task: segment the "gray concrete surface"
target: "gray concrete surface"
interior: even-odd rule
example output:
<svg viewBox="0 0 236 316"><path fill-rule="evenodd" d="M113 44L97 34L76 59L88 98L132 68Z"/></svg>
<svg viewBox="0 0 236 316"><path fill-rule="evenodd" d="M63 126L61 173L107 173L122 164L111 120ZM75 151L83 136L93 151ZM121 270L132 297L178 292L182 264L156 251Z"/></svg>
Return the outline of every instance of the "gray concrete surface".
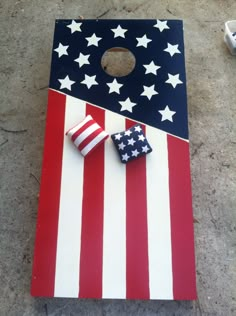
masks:
<svg viewBox="0 0 236 316"><path fill-rule="evenodd" d="M193 0L159 1L138 0L124 1L46 0L42 1L30 0L0 0L0 7L0 91L1 95L0 102L0 316L37 315L189 315L227 316L236 314L236 169L236 140L235 136L236 102L236 57L231 56L223 42L223 22L236 17L236 0ZM136 301L56 299L36 299L31 297L29 293L37 211L37 198L41 168L41 161L43 146L51 47L55 18L75 18L81 15L88 18L184 18L188 88L194 215L198 221L195 226L198 296L197 302L146 301ZM8 130L21 132L8 132Z"/></svg>

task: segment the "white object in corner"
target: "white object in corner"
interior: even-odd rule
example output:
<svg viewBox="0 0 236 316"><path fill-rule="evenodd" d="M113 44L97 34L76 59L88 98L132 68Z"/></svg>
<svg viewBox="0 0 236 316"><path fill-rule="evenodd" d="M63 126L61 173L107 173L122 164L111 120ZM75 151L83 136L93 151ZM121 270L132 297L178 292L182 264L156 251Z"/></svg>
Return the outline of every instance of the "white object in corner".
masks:
<svg viewBox="0 0 236 316"><path fill-rule="evenodd" d="M230 51L232 55L236 55L236 20L231 20L233 21L228 21L225 23L225 27L224 40Z"/></svg>

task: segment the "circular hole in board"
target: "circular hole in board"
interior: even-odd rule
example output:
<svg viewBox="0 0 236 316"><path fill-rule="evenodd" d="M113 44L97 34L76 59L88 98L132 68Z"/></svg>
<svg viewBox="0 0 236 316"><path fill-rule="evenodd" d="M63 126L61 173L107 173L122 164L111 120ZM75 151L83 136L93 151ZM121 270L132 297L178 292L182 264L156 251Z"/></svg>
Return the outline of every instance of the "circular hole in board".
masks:
<svg viewBox="0 0 236 316"><path fill-rule="evenodd" d="M116 77L121 77L129 75L134 69L135 67L136 61L135 57L131 51L126 48L120 47L113 47L107 50L106 50L102 57L101 61L101 65L104 71L111 76Z"/></svg>

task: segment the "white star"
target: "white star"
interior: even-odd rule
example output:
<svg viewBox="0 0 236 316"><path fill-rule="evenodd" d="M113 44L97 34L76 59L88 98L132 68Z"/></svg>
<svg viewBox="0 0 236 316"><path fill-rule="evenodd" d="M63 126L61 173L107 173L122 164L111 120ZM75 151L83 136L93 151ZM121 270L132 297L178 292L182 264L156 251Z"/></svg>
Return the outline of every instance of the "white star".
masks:
<svg viewBox="0 0 236 316"><path fill-rule="evenodd" d="M73 19L72 22L69 26L68 24L67 27L71 29L71 33L77 32L75 31L81 32L81 28L79 27L83 24L81 23L75 22Z"/></svg>
<svg viewBox="0 0 236 316"><path fill-rule="evenodd" d="M103 38L97 37L95 33L92 33L94 34L90 37L86 37L87 42L88 40L88 45L86 46L93 46L91 45L98 46L98 42Z"/></svg>
<svg viewBox="0 0 236 316"><path fill-rule="evenodd" d="M75 83L75 81L70 80L68 75L63 79L58 79L58 80L61 84L60 89L65 89L63 88L70 90L71 92L71 85Z"/></svg>
<svg viewBox="0 0 236 316"><path fill-rule="evenodd" d="M125 32L127 32L127 29L123 29L119 24L118 27L115 29L111 29L112 32L114 32L114 38L119 37L125 38Z"/></svg>
<svg viewBox="0 0 236 316"><path fill-rule="evenodd" d="M168 105L167 105L164 110L157 111L162 115L162 117L161 121L170 120L168 121L173 122L173 117L172 119L173 115L177 112L173 111L170 110Z"/></svg>
<svg viewBox="0 0 236 316"><path fill-rule="evenodd" d="M113 81L114 82L108 83L107 84L109 88L109 94L114 92L118 94L120 94L120 89L123 85L124 84L119 84L115 78Z"/></svg>
<svg viewBox="0 0 236 316"><path fill-rule="evenodd" d="M115 139L118 140L120 140L122 136L119 132L118 134L115 135Z"/></svg>
<svg viewBox="0 0 236 316"><path fill-rule="evenodd" d="M176 54L180 54L181 53L178 48L179 45L178 44L176 45L172 45L169 43L167 43L167 48L163 50L167 52L171 55L171 58L174 54L178 53Z"/></svg>
<svg viewBox="0 0 236 316"><path fill-rule="evenodd" d="M149 100L151 99L153 95L157 95L158 93L158 92L154 90L155 85L153 85L149 87L145 86L143 86L144 90L141 95L142 96L146 96Z"/></svg>
<svg viewBox="0 0 236 316"><path fill-rule="evenodd" d="M139 154L139 152L136 148L134 151L130 151L132 152L132 156L135 157L137 157Z"/></svg>
<svg viewBox="0 0 236 316"><path fill-rule="evenodd" d="M132 134L131 130L126 130L128 131L125 131L124 135L130 136Z"/></svg>
<svg viewBox="0 0 236 316"><path fill-rule="evenodd" d="M140 132L142 131L141 127L138 125L139 126L135 126L135 131Z"/></svg>
<svg viewBox="0 0 236 316"><path fill-rule="evenodd" d="M147 153L149 150L148 146L147 145L142 147L142 152L143 152Z"/></svg>
<svg viewBox="0 0 236 316"><path fill-rule="evenodd" d="M128 160L130 157L127 153L124 155L122 155L122 160L128 161Z"/></svg>
<svg viewBox="0 0 236 316"><path fill-rule="evenodd" d="M145 141L145 137L142 135L138 135L139 140L141 141Z"/></svg>
<svg viewBox="0 0 236 316"><path fill-rule="evenodd" d="M81 80L81 83L86 85L89 90L93 85L98 85L98 84L95 79L96 79L96 75L92 76L89 76L85 74L85 78L82 82Z"/></svg>
<svg viewBox="0 0 236 316"><path fill-rule="evenodd" d="M150 63L150 64L143 65L146 69L145 75L146 74L147 74L151 73L155 75L157 74L157 70L161 68L161 67L157 65L156 66L152 60Z"/></svg>
<svg viewBox="0 0 236 316"><path fill-rule="evenodd" d="M132 145L133 146L136 141L132 138L130 139L128 139L128 145Z"/></svg>
<svg viewBox="0 0 236 316"><path fill-rule="evenodd" d="M180 84L184 83L179 79L179 74L173 75L172 75L168 73L168 75L169 79L164 82L171 84L173 87L174 88L179 84Z"/></svg>
<svg viewBox="0 0 236 316"><path fill-rule="evenodd" d="M59 42L59 46L55 49L53 50L55 51L59 54L58 55L59 58L64 55L68 55L68 54L67 50L69 46L65 46L60 43Z"/></svg>
<svg viewBox="0 0 236 316"><path fill-rule="evenodd" d="M120 101L119 103L121 104L121 110L119 111L124 111L126 110L132 113L132 108L137 104L132 102L131 102L130 98L128 98L124 101Z"/></svg>
<svg viewBox="0 0 236 316"><path fill-rule="evenodd" d="M119 144L118 145L120 150L124 150L124 149L126 146L123 142Z"/></svg>
<svg viewBox="0 0 236 316"><path fill-rule="evenodd" d="M169 26L167 25L167 21L163 21L157 20L157 23L153 26L159 29L161 33L164 29L169 29Z"/></svg>
<svg viewBox="0 0 236 316"><path fill-rule="evenodd" d="M136 46L138 46L136 47L142 46L146 48L147 48L147 44L152 41L150 38L149 40L145 34L143 37L137 38L136 39L138 42Z"/></svg>
<svg viewBox="0 0 236 316"><path fill-rule="evenodd" d="M91 55L85 55L81 53L80 53L78 58L74 60L75 62L79 63L79 67L81 68L82 66L86 64L90 64L90 62L88 60L90 56Z"/></svg>

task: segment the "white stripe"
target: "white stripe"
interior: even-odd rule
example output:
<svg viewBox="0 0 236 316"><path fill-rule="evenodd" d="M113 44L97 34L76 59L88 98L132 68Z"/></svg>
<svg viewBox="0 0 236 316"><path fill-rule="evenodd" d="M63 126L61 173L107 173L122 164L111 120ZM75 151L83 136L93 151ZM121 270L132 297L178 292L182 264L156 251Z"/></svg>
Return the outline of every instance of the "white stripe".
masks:
<svg viewBox="0 0 236 316"><path fill-rule="evenodd" d="M66 135L64 139L62 169L60 203L58 231L55 280L55 285L54 296L59 297L78 297L79 289L79 274L80 252L81 230L82 195L83 189L83 177L84 159L79 153L77 148L71 144L71 140ZM65 124L65 131L66 131L77 122L83 119L85 115L85 103L73 97L67 96L66 101Z"/></svg>
<svg viewBox="0 0 236 316"><path fill-rule="evenodd" d="M107 133L104 131L103 131L95 137L92 141L83 148L83 150L81 150L81 154L84 156L85 156L99 143L105 138L107 137Z"/></svg>
<svg viewBox="0 0 236 316"><path fill-rule="evenodd" d="M102 298L126 298L126 184L126 171L125 164L120 163L119 157L110 137L105 143L105 165L104 188L105 192L104 197L104 221L103 244L103 289ZM109 111L106 111L105 116L105 128L109 135L125 129L125 118L117 115Z"/></svg>
<svg viewBox="0 0 236 316"><path fill-rule="evenodd" d="M150 299L173 299L173 286L172 263L171 233L170 216L169 189L168 151L167 144L167 135L160 131L151 127L146 127L146 137L153 149L153 152L146 156L147 184L147 195L148 217L148 243L149 265L149 279Z"/></svg>
<svg viewBox="0 0 236 316"><path fill-rule="evenodd" d="M68 130L67 135L71 137L72 137L75 132L85 125L88 121L92 121L93 120L91 116L92 115L88 115L82 122L78 124L74 127Z"/></svg>
<svg viewBox="0 0 236 316"><path fill-rule="evenodd" d="M81 144L83 140L84 140L91 134L95 131L101 128L100 127L97 123L94 123L94 124L90 126L80 134L79 135L74 141L74 143L76 146L77 147Z"/></svg>

